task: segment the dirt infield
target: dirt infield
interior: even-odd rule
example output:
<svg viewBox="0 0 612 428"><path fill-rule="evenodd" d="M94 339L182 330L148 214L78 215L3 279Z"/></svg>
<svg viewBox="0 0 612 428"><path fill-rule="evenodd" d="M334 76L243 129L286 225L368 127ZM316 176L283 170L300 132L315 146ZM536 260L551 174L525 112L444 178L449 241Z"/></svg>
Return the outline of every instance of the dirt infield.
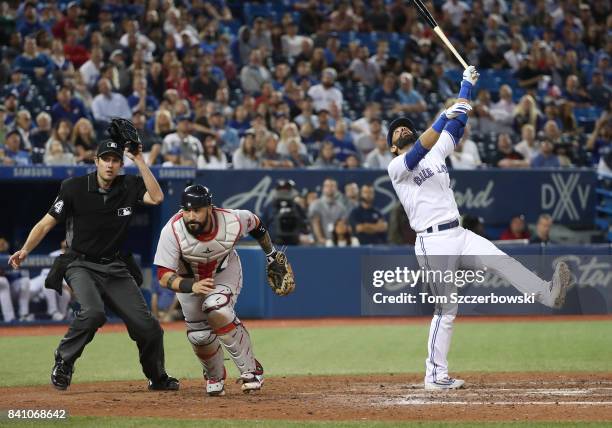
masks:
<svg viewBox="0 0 612 428"><path fill-rule="evenodd" d="M50 386L2 388L3 409L67 409L70 415L93 416L125 416L204 419L209 418L309 420L392 420L513 421L539 420L544 421L583 421L587 420L612 421L612 374L592 373L527 373L475 374L464 375L468 388L456 391L431 393L424 391L419 384L420 376L403 374L376 376L280 377L267 379L263 390L249 395L242 394L238 385L228 380L226 397L206 397L203 391L203 381L185 380L178 392L147 392L144 382L111 382L75 384L66 392L56 391Z"/></svg>

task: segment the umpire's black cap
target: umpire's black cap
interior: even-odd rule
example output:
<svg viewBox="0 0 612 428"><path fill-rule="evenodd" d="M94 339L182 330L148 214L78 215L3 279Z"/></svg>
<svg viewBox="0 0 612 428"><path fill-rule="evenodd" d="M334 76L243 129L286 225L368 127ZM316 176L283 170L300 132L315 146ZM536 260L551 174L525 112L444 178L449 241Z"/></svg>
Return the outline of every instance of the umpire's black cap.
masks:
<svg viewBox="0 0 612 428"><path fill-rule="evenodd" d="M112 140L106 140L99 143L97 150L97 158L107 153L111 153L115 155L121 159L123 159L124 151L124 147L123 145Z"/></svg>
<svg viewBox="0 0 612 428"><path fill-rule="evenodd" d="M387 141L388 147L392 147L392 140L393 134L396 129L400 127L406 127L410 129L416 142L417 132L415 127L413 123L410 119L405 117L401 117L396 119L391 122L387 135Z"/></svg>
<svg viewBox="0 0 612 428"><path fill-rule="evenodd" d="M202 207L206 207L212 205L212 194L207 187L199 184L194 184L196 185L191 185L185 188L182 194L181 201L181 207L184 209L192 209Z"/></svg>

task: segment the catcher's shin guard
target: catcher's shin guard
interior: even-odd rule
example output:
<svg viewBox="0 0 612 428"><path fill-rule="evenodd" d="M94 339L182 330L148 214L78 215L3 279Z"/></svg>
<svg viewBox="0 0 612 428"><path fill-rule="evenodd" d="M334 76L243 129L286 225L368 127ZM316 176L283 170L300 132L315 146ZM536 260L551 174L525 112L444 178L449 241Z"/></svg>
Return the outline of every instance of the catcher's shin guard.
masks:
<svg viewBox="0 0 612 428"><path fill-rule="evenodd" d="M202 365L207 383L210 381L220 381L225 379L225 373L223 353L219 340L210 327L205 330L191 331L187 333L188 340L191 342L194 352L200 361Z"/></svg>
<svg viewBox="0 0 612 428"><path fill-rule="evenodd" d="M253 372L257 370L257 364L254 357L250 337L247 330L236 317L232 322L225 326L220 328L215 331L220 341L236 365L241 374Z"/></svg>

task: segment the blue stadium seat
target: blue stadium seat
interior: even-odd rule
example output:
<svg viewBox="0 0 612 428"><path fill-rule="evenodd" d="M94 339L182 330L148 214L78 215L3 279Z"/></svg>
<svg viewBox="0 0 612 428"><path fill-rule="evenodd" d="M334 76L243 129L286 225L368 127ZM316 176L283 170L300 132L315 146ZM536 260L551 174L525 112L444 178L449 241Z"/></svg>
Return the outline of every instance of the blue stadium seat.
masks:
<svg viewBox="0 0 612 428"><path fill-rule="evenodd" d="M243 12L245 20L247 21L249 25L252 24L253 20L258 16L267 17L276 16L275 12L270 8L268 4L263 4L247 2L243 6Z"/></svg>
<svg viewBox="0 0 612 428"><path fill-rule="evenodd" d="M537 38L541 38L543 34L543 29L532 26L528 26L530 27L525 27L523 30L523 35L527 41L531 42L532 41Z"/></svg>
<svg viewBox="0 0 612 428"><path fill-rule="evenodd" d="M355 39L355 32L338 32L337 35L340 42L341 46L347 46L349 43Z"/></svg>
<svg viewBox="0 0 612 428"><path fill-rule="evenodd" d="M446 70L444 74L447 79L454 82L459 82L461 79L463 74L463 70L459 69L449 69L451 70Z"/></svg>
<svg viewBox="0 0 612 428"><path fill-rule="evenodd" d="M588 107L584 108L574 108L574 115L578 124L578 126L583 127L585 132L592 132L595 124L602 112L601 108L595 107Z"/></svg>
<svg viewBox="0 0 612 428"><path fill-rule="evenodd" d="M366 32L361 32L356 34L356 38L362 46L367 46L369 50L372 55L376 50L377 38L377 34L374 32L370 33Z"/></svg>

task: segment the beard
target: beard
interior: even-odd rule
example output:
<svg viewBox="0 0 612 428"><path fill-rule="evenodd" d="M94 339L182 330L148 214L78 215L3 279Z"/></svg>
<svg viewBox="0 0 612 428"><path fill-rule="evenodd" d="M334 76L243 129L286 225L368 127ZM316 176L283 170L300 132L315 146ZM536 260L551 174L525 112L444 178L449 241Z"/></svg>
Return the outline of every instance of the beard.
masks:
<svg viewBox="0 0 612 428"><path fill-rule="evenodd" d="M188 221L190 222L185 222L185 224L187 231L191 234L196 237L201 234L204 230L204 224L196 221Z"/></svg>
<svg viewBox="0 0 612 428"><path fill-rule="evenodd" d="M404 148L405 147L410 144L414 144L414 135L410 135L408 136L403 136L399 137L395 143L396 146L400 149Z"/></svg>

